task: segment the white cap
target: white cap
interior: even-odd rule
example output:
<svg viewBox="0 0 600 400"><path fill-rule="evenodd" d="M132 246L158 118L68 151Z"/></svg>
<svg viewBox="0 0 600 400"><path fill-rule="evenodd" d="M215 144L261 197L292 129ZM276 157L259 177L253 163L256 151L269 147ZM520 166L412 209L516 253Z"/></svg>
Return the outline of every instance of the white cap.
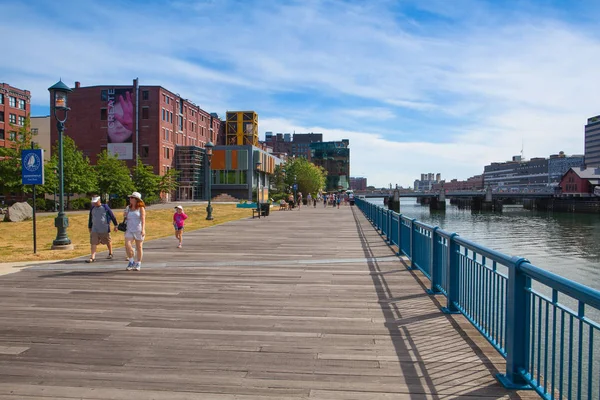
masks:
<svg viewBox="0 0 600 400"><path fill-rule="evenodd" d="M100 196L93 196L91 199L91 203L96 203L101 200Z"/></svg>
<svg viewBox="0 0 600 400"><path fill-rule="evenodd" d="M177 209L181 209L183 212L183 207L180 205L178 205L173 208Z"/></svg>
<svg viewBox="0 0 600 400"><path fill-rule="evenodd" d="M127 197L131 197L136 198L139 200L143 199L142 198L141 194L138 192L133 192L132 194Z"/></svg>

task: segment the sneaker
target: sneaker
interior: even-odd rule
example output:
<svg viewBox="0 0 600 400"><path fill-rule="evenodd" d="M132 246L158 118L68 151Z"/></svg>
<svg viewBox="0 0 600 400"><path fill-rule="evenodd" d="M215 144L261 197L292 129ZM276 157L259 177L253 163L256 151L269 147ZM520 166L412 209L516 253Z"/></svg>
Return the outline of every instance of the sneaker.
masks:
<svg viewBox="0 0 600 400"><path fill-rule="evenodd" d="M176 247L178 248L182 248L182 244L181 243Z"/></svg>
<svg viewBox="0 0 600 400"><path fill-rule="evenodd" d="M129 261L128 266L127 264L126 270L129 271L133 270L133 269L135 265L136 264L132 261Z"/></svg>
<svg viewBox="0 0 600 400"><path fill-rule="evenodd" d="M141 269L141 265L138 261L137 264L136 262L133 268L134 271L140 271Z"/></svg>

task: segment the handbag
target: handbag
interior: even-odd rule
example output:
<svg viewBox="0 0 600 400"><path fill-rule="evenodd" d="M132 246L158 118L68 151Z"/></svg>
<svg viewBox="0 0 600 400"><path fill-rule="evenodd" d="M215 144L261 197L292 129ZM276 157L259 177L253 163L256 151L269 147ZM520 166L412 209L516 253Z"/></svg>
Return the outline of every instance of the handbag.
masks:
<svg viewBox="0 0 600 400"><path fill-rule="evenodd" d="M124 219L124 221L118 224L117 229L124 232L127 230L127 223Z"/></svg>

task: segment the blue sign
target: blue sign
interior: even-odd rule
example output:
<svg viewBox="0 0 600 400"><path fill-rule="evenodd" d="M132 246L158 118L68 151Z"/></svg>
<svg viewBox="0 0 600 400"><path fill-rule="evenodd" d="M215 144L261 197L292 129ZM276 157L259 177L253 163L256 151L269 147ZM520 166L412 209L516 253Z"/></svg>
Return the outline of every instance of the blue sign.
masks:
<svg viewBox="0 0 600 400"><path fill-rule="evenodd" d="M293 190L297 190L298 186L297 184L293 184Z"/></svg>
<svg viewBox="0 0 600 400"><path fill-rule="evenodd" d="M23 150L21 154L22 176L22 184L27 185L44 185L44 179L43 154L43 149L32 149L28 150Z"/></svg>

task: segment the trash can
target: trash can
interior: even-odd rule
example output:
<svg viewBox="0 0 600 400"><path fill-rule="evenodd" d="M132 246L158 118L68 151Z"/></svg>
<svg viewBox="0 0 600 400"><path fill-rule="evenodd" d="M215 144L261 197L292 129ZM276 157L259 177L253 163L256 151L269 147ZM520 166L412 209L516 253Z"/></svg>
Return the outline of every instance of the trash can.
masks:
<svg viewBox="0 0 600 400"><path fill-rule="evenodd" d="M268 203L261 203L260 205L261 211L261 215L264 216L269 216L270 210L270 204Z"/></svg>

